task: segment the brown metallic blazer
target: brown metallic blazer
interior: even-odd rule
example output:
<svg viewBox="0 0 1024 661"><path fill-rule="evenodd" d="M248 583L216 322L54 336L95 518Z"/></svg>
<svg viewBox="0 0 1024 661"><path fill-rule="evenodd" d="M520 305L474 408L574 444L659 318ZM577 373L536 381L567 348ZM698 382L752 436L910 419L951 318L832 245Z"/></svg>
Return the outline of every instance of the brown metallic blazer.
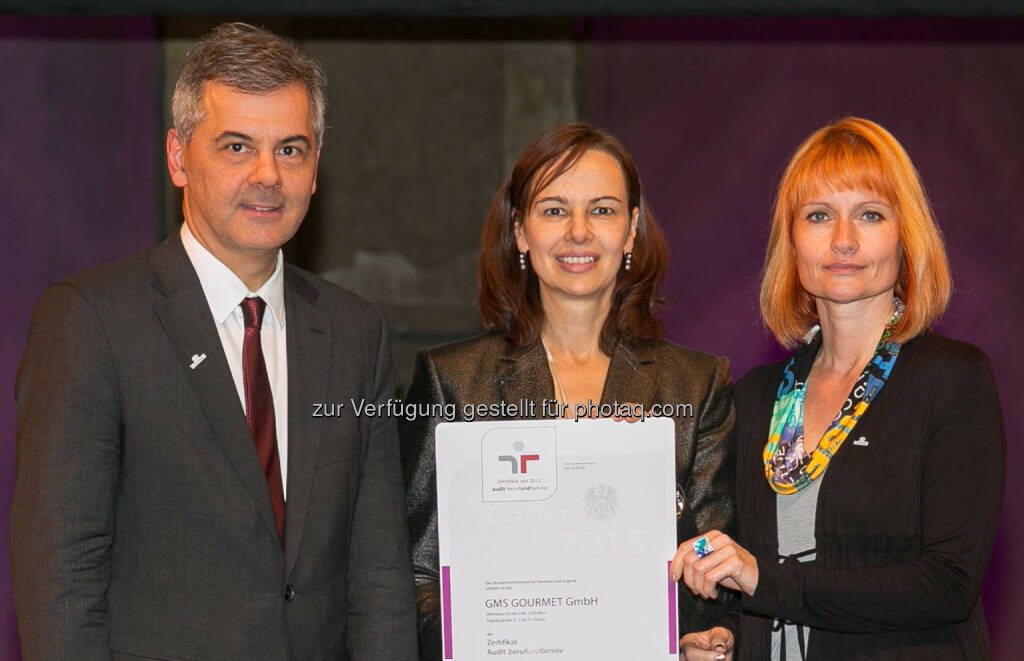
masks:
<svg viewBox="0 0 1024 661"><path fill-rule="evenodd" d="M647 410L654 403L692 403L692 416L676 417L676 480L683 490L686 508L678 526L678 540L685 540L709 529L733 530L734 454L732 435L734 420L733 396L727 360L662 341L633 348L618 343L613 351L601 402L642 403ZM419 352L413 378L406 400L410 404L453 404L461 421L463 405L535 399L539 412L541 399L556 397L542 344L514 348L501 336L493 333ZM434 430L440 417L418 417L411 421L400 421L400 434L418 604L421 660L441 659L438 575L438 553ZM703 602L684 588L679 592L680 632L699 631L718 624L735 629L736 602L724 590L718 602Z"/></svg>

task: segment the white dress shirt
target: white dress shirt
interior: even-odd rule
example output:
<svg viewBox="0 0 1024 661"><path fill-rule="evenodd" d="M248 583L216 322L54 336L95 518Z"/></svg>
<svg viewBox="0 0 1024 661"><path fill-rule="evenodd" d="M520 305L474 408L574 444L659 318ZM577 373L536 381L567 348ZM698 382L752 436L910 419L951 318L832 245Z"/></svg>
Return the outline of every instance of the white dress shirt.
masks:
<svg viewBox="0 0 1024 661"><path fill-rule="evenodd" d="M245 406L243 366L244 318L240 304L243 298L259 296L267 303L261 326L261 343L273 400L276 434L284 494L287 498L287 433L288 409L286 335L283 271L283 254L279 249L276 267L270 278L254 293L234 273L203 246L183 222L180 233L183 246L199 278L222 344L243 411Z"/></svg>

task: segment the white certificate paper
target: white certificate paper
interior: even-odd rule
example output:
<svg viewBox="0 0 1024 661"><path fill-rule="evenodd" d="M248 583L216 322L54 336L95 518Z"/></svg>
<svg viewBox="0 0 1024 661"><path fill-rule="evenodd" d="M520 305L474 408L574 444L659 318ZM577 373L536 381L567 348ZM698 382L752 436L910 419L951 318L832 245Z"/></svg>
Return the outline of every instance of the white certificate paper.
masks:
<svg viewBox="0 0 1024 661"><path fill-rule="evenodd" d="M678 658L676 585L670 581L668 565L676 550L674 422L666 417L637 422L605 420L537 420L440 424L436 433L439 550L441 575L443 657L461 661L512 658L594 661L664 661Z"/></svg>

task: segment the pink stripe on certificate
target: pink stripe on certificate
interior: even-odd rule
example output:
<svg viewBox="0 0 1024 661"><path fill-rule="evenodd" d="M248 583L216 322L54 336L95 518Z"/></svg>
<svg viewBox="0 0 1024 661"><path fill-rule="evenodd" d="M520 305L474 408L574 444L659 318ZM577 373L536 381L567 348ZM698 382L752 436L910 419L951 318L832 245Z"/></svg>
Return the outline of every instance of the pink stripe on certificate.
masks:
<svg viewBox="0 0 1024 661"><path fill-rule="evenodd" d="M452 646L451 600L450 573L450 566L443 566L441 570L443 617L444 622L443 631L444 659L453 659ZM676 611L673 598L672 612Z"/></svg>
<svg viewBox="0 0 1024 661"><path fill-rule="evenodd" d="M668 573L669 577L668 586L668 603L669 625L669 654L678 654L677 611L677 607L676 603L677 595L677 584L671 580L671 559L668 563Z"/></svg>

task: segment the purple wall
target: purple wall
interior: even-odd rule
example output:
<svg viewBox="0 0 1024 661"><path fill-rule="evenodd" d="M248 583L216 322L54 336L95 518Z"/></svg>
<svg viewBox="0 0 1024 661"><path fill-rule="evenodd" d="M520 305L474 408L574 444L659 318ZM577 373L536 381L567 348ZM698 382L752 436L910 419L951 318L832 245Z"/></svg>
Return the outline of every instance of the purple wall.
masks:
<svg viewBox="0 0 1024 661"><path fill-rule="evenodd" d="M669 337L679 342L732 357L735 379L755 365L781 355L759 326L757 307L758 272L762 261L774 188L791 153L803 138L829 120L853 113L880 122L902 142L921 172L948 244L956 291L940 331L979 345L993 359L1008 430L1008 476L1024 471L1024 450L1015 445L1024 417L1018 404L1024 396L1024 362L1015 346L1024 324L1018 287L1024 282L1024 232L1017 195L1024 180L1024 121L1024 24L1011 22L783 20L608 20L595 23L595 40L588 48L589 111L592 121L611 130L630 148L642 172L654 210L666 229L672 256L667 284ZM1024 501L1019 483L1009 482L1000 533L982 592L998 660L1016 659L1024 648L1024 631L1016 622L1024 606L1024 564L1014 560L1024 552Z"/></svg>
<svg viewBox="0 0 1024 661"><path fill-rule="evenodd" d="M14 375L25 344L32 307L45 287L69 274L123 256L154 243L157 225L155 180L159 89L156 80L159 52L153 40L153 22L148 19L43 19L0 16L0 57L5 100L0 106L0 140L5 152L0 161L0 242L5 254L0 263L0 278L9 294L0 347L0 380L7 395L0 398L0 619L0 659L18 659L19 653L10 591L9 514L14 472Z"/></svg>

